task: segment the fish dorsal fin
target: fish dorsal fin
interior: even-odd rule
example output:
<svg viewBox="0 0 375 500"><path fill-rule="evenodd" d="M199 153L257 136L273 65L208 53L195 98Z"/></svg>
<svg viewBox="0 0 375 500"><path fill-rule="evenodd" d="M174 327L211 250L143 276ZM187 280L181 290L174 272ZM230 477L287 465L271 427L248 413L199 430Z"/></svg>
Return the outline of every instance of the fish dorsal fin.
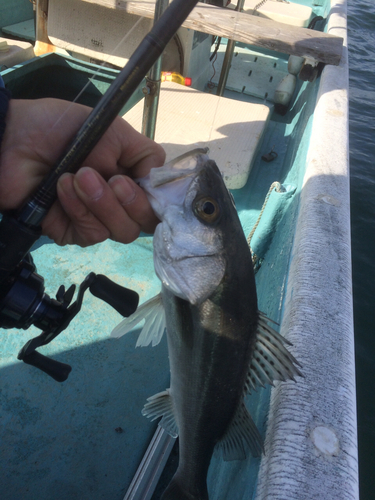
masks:
<svg viewBox="0 0 375 500"><path fill-rule="evenodd" d="M225 461L240 460L244 460L250 451L253 456L260 456L263 450L263 445L261 436L256 426L243 401L239 405L239 406L228 429L223 437L216 446L215 452L221 452Z"/></svg>
<svg viewBox="0 0 375 500"><path fill-rule="evenodd" d="M287 349L284 344L290 343L271 327L268 324L269 319L263 313L259 313L259 321L257 335L257 339L253 355L250 363L249 370L245 386L245 393L249 393L254 389L256 390L259 385L263 387L267 384L272 384L276 380L285 381L290 379L293 380L296 375L303 376L298 367L299 363Z"/></svg>
<svg viewBox="0 0 375 500"><path fill-rule="evenodd" d="M124 319L120 324L115 327L111 333L112 337L118 338L129 332L131 329L143 320L145 320L145 323L139 336L135 347L143 346L147 346L151 343L153 347L160 343L166 326L164 309L162 301L161 293L160 293L137 308L136 312L127 318Z"/></svg>
<svg viewBox="0 0 375 500"><path fill-rule="evenodd" d="M146 403L142 411L142 415L147 417L151 419L152 421L160 417L163 417L159 424L163 428L173 437L176 438L178 435L178 427L176 422L175 417L172 398L168 389L164 391L159 393L147 399L148 403Z"/></svg>

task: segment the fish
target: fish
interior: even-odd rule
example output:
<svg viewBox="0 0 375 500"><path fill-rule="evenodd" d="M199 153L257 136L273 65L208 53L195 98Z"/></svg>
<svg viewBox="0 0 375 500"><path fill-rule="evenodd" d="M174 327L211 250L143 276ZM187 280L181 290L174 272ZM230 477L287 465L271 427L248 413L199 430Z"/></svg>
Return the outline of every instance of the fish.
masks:
<svg viewBox="0 0 375 500"><path fill-rule="evenodd" d="M156 228L153 240L155 271L162 284L160 294L141 305L135 313L117 326L111 336L119 337L129 331L144 318L145 323L137 342L137 346L155 345L159 343L166 328L170 369L170 387L148 399L142 411L143 415L153 420L161 417L159 425L173 436L179 436L179 464L175 474L162 496L162 500L208 500L207 474L213 453L221 453L224 460L244 460L248 455L259 456L263 453L262 438L245 404L246 395L261 386L302 376L298 363L286 347L287 341L269 325L269 320L258 308L255 279L250 249L244 234L233 199L215 162L209 158L207 149L196 149L181 156L159 168L152 169L148 176L139 181L160 221Z"/></svg>

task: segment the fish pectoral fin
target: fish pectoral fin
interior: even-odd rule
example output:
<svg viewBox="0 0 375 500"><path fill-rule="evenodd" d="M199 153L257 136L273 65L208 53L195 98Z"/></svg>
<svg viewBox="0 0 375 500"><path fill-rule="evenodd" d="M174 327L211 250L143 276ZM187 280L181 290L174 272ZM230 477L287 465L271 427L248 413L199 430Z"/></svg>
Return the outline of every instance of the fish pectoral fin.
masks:
<svg viewBox="0 0 375 500"><path fill-rule="evenodd" d="M243 401L242 401L239 406L227 431L223 438L217 444L215 450L221 451L224 461L243 460L247 457L249 450L254 457L260 456L263 451L263 445L262 438L254 422Z"/></svg>
<svg viewBox="0 0 375 500"><path fill-rule="evenodd" d="M161 293L142 304L132 315L125 319L113 329L110 336L118 338L129 332L131 329L143 320L145 320L145 323L139 336L135 347L142 346L147 346L152 342L152 346L156 346L161 341L166 325L164 307L162 301Z"/></svg>
<svg viewBox="0 0 375 500"><path fill-rule="evenodd" d="M281 335L268 325L268 319L264 314L260 313L257 335L257 339L253 355L250 364L247 379L245 386L245 392L247 393L259 386L263 386L267 383L273 385L273 382L277 380L282 381L293 380L296 375L304 377L298 367L299 363L287 349L284 344L290 344Z"/></svg>
<svg viewBox="0 0 375 500"><path fill-rule="evenodd" d="M162 416L162 420L158 424L167 431L172 437L176 438L178 435L178 427L176 422L172 398L168 389L167 389L147 399L148 403L146 403L142 411L142 415L154 420Z"/></svg>

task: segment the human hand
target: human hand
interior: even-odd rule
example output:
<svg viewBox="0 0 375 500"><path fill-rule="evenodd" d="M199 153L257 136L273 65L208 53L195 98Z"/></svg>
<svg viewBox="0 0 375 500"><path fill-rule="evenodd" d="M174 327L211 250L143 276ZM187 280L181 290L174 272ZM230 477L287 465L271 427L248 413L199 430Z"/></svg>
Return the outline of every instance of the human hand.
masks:
<svg viewBox="0 0 375 500"><path fill-rule="evenodd" d="M146 176L151 168L163 165L166 156L162 147L134 130L126 121L118 116L84 162L84 166L75 174L66 173L60 177L57 187L58 199L49 211L42 224L43 232L60 245L77 244L83 247L103 241L108 238L127 244L136 239L141 231L152 232L158 222L143 190L130 179ZM90 112L91 108L56 99L19 100L14 99L10 101L6 122L6 128L0 151L0 212L19 208L37 187L61 155Z"/></svg>

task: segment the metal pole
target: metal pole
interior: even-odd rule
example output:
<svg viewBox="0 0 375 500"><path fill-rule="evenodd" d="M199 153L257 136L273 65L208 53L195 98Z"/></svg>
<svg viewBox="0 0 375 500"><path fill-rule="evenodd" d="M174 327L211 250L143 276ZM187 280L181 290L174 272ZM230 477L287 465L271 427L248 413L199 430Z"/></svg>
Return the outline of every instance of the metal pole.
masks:
<svg viewBox="0 0 375 500"><path fill-rule="evenodd" d="M123 500L150 500L156 488L158 482L174 445L176 438L171 437L164 429L158 426L154 435L136 472Z"/></svg>
<svg viewBox="0 0 375 500"><path fill-rule="evenodd" d="M155 132L160 89L160 78L162 57L159 57L155 64L152 67L146 79L145 96L142 127L142 133L148 137L154 140ZM168 6L170 0L157 0L155 6L154 25Z"/></svg>
<svg viewBox="0 0 375 500"><path fill-rule="evenodd" d="M227 47L223 62L218 85L217 95L222 96L224 92L228 77L235 46L236 43L235 40L228 40ZM239 0L235 9L237 11L241 11L243 7L245 0Z"/></svg>

